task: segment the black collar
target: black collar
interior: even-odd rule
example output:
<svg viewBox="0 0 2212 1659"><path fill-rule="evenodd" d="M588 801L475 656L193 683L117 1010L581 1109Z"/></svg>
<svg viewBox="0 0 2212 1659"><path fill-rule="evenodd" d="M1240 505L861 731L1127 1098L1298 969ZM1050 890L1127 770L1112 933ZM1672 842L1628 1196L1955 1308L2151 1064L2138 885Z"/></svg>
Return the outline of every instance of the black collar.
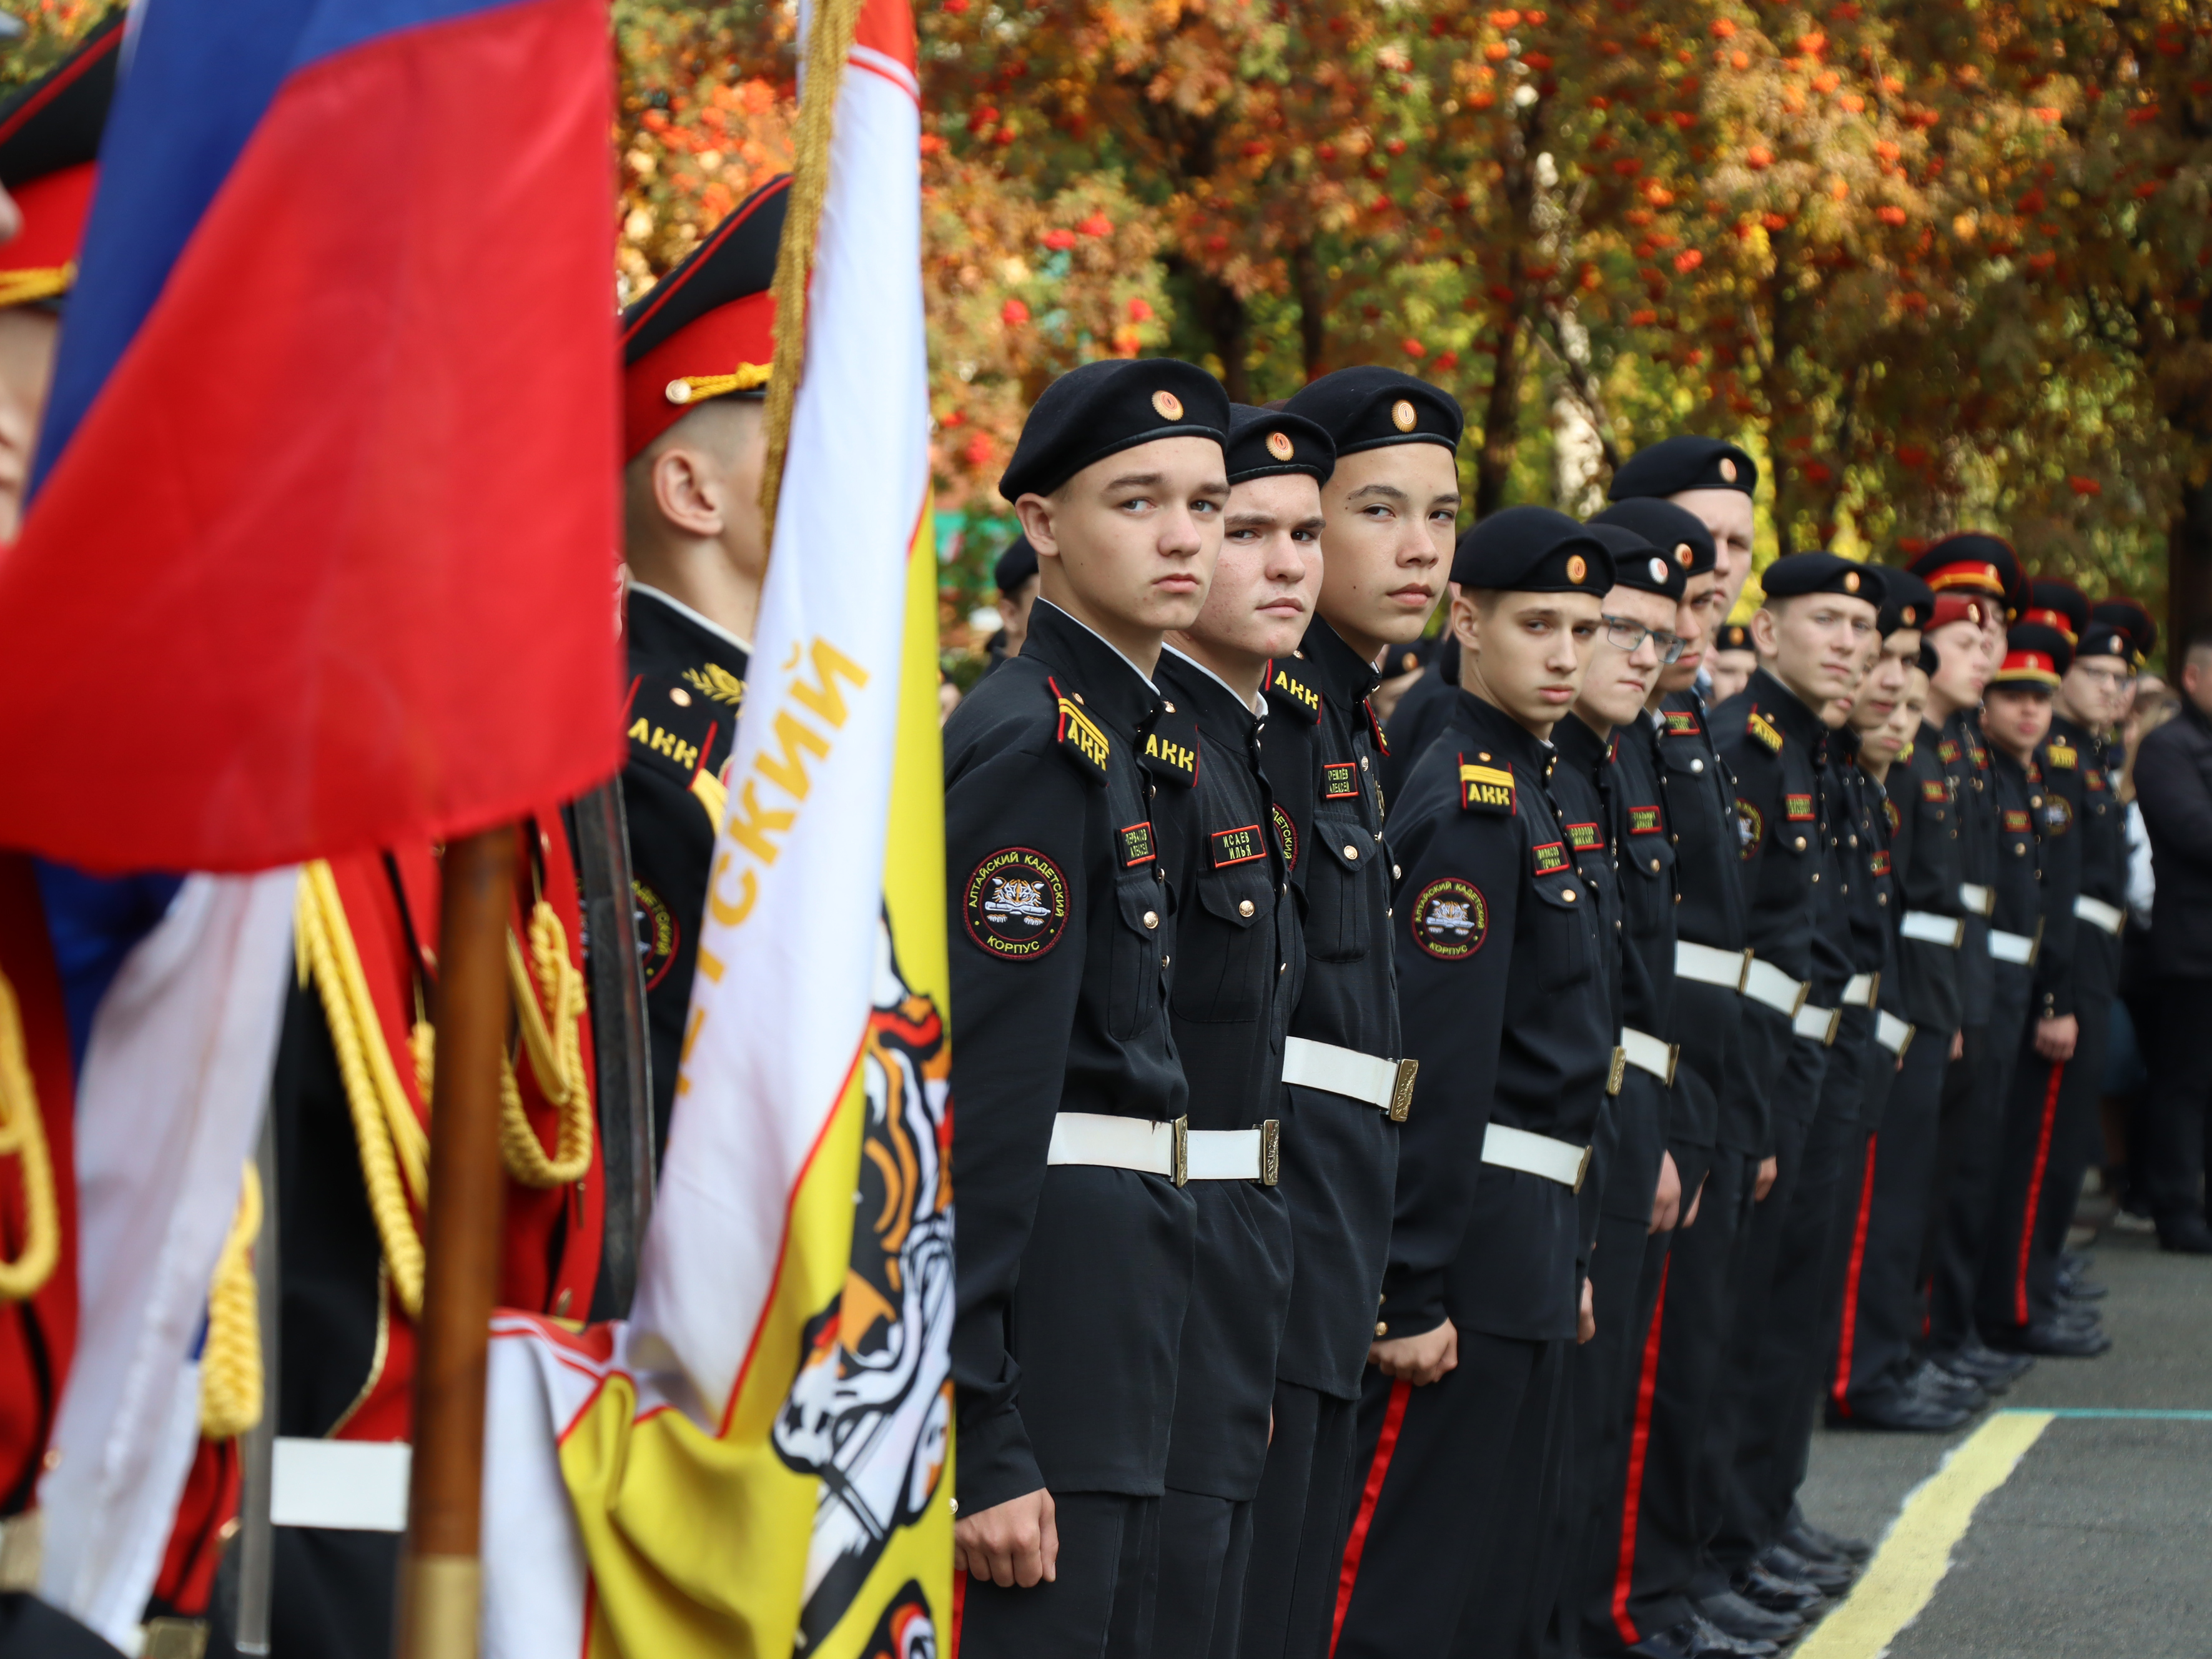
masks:
<svg viewBox="0 0 2212 1659"><path fill-rule="evenodd" d="M1316 617L1302 642L1301 656L1314 670L1326 696L1348 709L1364 700L1380 684L1380 678L1372 665L1361 659L1326 622Z"/></svg>
<svg viewBox="0 0 2212 1659"><path fill-rule="evenodd" d="M1156 686L1101 636L1041 598L1033 603L1029 635L1023 649L1023 659L1033 659L1052 674L1061 693L1079 697L1088 714L1127 735L1146 729L1161 709L1162 700Z"/></svg>
<svg viewBox="0 0 2212 1659"><path fill-rule="evenodd" d="M1462 687L1454 694L1457 701L1450 723L1522 769L1532 779L1547 775L1554 757L1553 745L1535 737L1498 708Z"/></svg>
<svg viewBox="0 0 2212 1659"><path fill-rule="evenodd" d="M1247 741L1260 725L1254 710L1242 703L1234 692L1212 672L1190 659L1164 647L1158 672L1164 690L1196 717L1201 732L1240 743Z"/></svg>
<svg viewBox="0 0 2212 1659"><path fill-rule="evenodd" d="M1601 737L1571 708L1554 725L1552 743L1562 761L1571 768L1595 779L1601 774L1612 752L1613 736Z"/></svg>
<svg viewBox="0 0 2212 1659"><path fill-rule="evenodd" d="M1769 720L1785 736L1810 750L1816 749L1828 734L1828 728L1795 692L1762 666L1755 670L1746 689L1754 711Z"/></svg>

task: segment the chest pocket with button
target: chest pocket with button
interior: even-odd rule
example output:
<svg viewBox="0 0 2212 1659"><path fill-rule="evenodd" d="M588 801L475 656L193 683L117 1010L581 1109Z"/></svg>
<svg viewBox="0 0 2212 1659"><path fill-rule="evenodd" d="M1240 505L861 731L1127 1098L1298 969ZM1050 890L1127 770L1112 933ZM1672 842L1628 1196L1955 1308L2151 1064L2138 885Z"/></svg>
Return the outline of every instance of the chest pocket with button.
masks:
<svg viewBox="0 0 2212 1659"><path fill-rule="evenodd" d="M1181 958L1173 975L1172 1007L1177 1017L1198 1023L1242 1023L1260 1017L1276 976L1274 925L1275 890L1269 878L1270 863L1263 860L1225 869L1203 871L1197 882L1199 910L1181 919L1178 928Z"/></svg>
<svg viewBox="0 0 2212 1659"><path fill-rule="evenodd" d="M1529 884L1528 896L1539 988L1547 994L1562 992L1588 982L1595 973L1597 945L1593 936L1595 897L1588 883L1566 873L1537 878Z"/></svg>
<svg viewBox="0 0 2212 1659"><path fill-rule="evenodd" d="M1158 1018L1162 1006L1163 988L1171 963L1175 934L1167 888L1145 873L1121 876L1116 882L1116 914L1111 947L1111 974L1108 1002L1109 1033L1116 1041L1126 1041L1139 1036Z"/></svg>
<svg viewBox="0 0 2212 1659"><path fill-rule="evenodd" d="M1667 830L1626 836L1621 840L1620 866L1632 871L1648 883L1663 881L1675 863L1675 848L1669 826Z"/></svg>
<svg viewBox="0 0 2212 1659"><path fill-rule="evenodd" d="M1316 815L1313 823L1313 850L1307 854L1308 939L1310 954L1318 960L1340 963L1359 960L1373 947L1376 895L1382 876L1377 838L1354 820Z"/></svg>

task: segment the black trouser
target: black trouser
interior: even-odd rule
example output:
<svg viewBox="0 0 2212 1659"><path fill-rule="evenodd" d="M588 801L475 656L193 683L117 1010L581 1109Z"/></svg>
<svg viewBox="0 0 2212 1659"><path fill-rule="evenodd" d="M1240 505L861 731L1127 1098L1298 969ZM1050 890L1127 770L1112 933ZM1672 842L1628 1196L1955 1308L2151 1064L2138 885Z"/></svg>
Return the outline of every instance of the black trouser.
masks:
<svg viewBox="0 0 2212 1659"><path fill-rule="evenodd" d="M1252 1541L1252 1503L1169 1489L1161 1501L1158 1583L1152 1652L1155 1659L1233 1659L1238 1650L1243 1590Z"/></svg>
<svg viewBox="0 0 2212 1659"><path fill-rule="evenodd" d="M1937 1195L1924 1259L1929 1286L1927 1352L1941 1361L1977 1343L1976 1315L1981 1270L1989 1249L1998 1169L2002 1109L2018 1054L2029 988L2027 973L1998 965L1991 1024L1978 1036L1970 1029L1965 1051L1946 1079L1940 1132Z"/></svg>
<svg viewBox="0 0 2212 1659"><path fill-rule="evenodd" d="M2034 1051L2035 1022L2024 1031L2007 1104L1989 1254L1984 1261L1978 1311L1981 1328L2019 1328L2050 1317L2057 1310L2057 1254L2078 1198L2082 1170L2080 1114L2094 1109L2095 1091L2084 1080L2101 1078L2110 1009L2108 998L2080 1006L2076 1048L2069 1061L2051 1062ZM2048 1215L2058 1215L2057 1247L2051 1242Z"/></svg>
<svg viewBox="0 0 2212 1659"><path fill-rule="evenodd" d="M1742 1253L1738 1247L1752 1212L1759 1158L1754 1152L1717 1148L1693 1225L1676 1234L1661 1281L1644 1363L1656 1365L1639 1374L1636 1415L1631 1423L1629 1466L1625 1477L1620 1554L1607 1615L1623 1647L1681 1623L1690 1614L1689 1590L1700 1563L1702 1534L1695 1476L1732 1320Z"/></svg>
<svg viewBox="0 0 2212 1659"><path fill-rule="evenodd" d="M1370 1369L1360 1403L1352 1515L1340 1581L1334 1659L1424 1659L1462 1651L1508 1659L1535 1650L1547 1609L1535 1605L1523 1553L1549 1540L1548 1507L1557 1498L1556 1459L1564 1442L1560 1413L1571 1340L1525 1340L1460 1330L1457 1368L1425 1388L1393 1382Z"/></svg>
<svg viewBox="0 0 2212 1659"><path fill-rule="evenodd" d="M0 1656L7 1659L119 1659L118 1651L83 1625L30 1592L0 1592Z"/></svg>
<svg viewBox="0 0 2212 1659"><path fill-rule="evenodd" d="M1161 1499L1109 1493L1054 1493L1059 1547L1055 1579L1025 1589L968 1578L963 1582L959 1650L964 1659L1145 1659L1152 1651Z"/></svg>
<svg viewBox="0 0 2212 1659"><path fill-rule="evenodd" d="M1669 1230L1644 1237L1633 1310L1618 1370L1613 1413L1595 1451L1584 1541L1565 1604L1559 1647L1565 1653L1606 1654L1619 1651L1626 1643L1614 1619L1615 1599L1626 1602L1641 1517L1632 1506L1639 1504L1651 1434L1651 1417L1660 1360L1660 1316L1677 1232Z"/></svg>
<svg viewBox="0 0 2212 1659"><path fill-rule="evenodd" d="M1325 1659L1332 1634L1338 1574L1351 1503L1348 1495L1358 1403L1279 1380L1275 1389L1273 1429L1263 1478L1253 1506L1251 1553L1246 1571L1239 1647L1243 1659Z"/></svg>
<svg viewBox="0 0 2212 1659"><path fill-rule="evenodd" d="M1730 1577L1763 1545L1754 1505L1747 1496L1746 1470L1763 1468L1771 1450L1771 1395L1783 1362L1770 1350L1769 1332L1781 1314L1776 1289L1798 1236L1793 1227L1808 1202L1820 1211L1818 1234L1823 1246L1835 1172L1835 1147L1826 1146L1828 1168L1816 1170L1811 1161L1815 1127L1828 1118L1823 1085L1831 1049L1802 1037L1795 1039L1774 1096L1773 1149L1778 1175L1766 1197L1754 1206L1741 1247L1743 1255L1723 1363L1725 1369L1702 1451L1700 1477L1706 1495L1699 1499L1705 1560L1692 1592L1701 1597L1727 1589Z"/></svg>
<svg viewBox="0 0 2212 1659"><path fill-rule="evenodd" d="M1847 1182L1845 1203L1852 1207L1847 1229L1838 1325L1829 1382L1829 1401L1839 1414L1849 1418L1855 1402L1867 1402L1897 1389L1917 1365L1912 1348L1923 1327L1920 1261L1934 1198L1940 1105L1953 1034L1942 1030L1917 1030L1893 1081L1877 1132L1865 1139L1855 1184Z"/></svg>
<svg viewBox="0 0 2212 1659"><path fill-rule="evenodd" d="M2212 979L2166 978L2154 982L2148 998L2154 1011L2147 1052L2150 1077L2142 1116L2143 1144L2130 1152L2131 1170L2161 1228L2205 1216L2205 1179L2212 1163Z"/></svg>

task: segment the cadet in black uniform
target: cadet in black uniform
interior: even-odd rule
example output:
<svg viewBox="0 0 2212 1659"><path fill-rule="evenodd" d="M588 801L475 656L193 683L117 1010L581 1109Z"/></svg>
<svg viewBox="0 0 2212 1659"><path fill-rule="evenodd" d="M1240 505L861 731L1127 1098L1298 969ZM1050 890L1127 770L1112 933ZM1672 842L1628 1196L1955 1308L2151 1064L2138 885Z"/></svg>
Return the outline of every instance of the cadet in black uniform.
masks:
<svg viewBox="0 0 2212 1659"><path fill-rule="evenodd" d="M1983 1338L2002 1350L2091 1358L2111 1346L2092 1309L2049 1310L2040 1320L2031 1316L2027 1280L2058 1119L2065 1069L2079 1044L2076 961L2082 862L2081 822L2087 809L2078 745L2064 734L2051 744L2057 689L2072 665L2069 634L2048 623L2025 622L2009 629L2007 656L1985 696L1984 724L2002 757L2028 753L2029 820L2038 835L2038 886L2031 947L2033 981L1999 1133L1990 1224L1982 1267L1977 1314ZM2087 624L2087 601L2076 593L2080 610L2061 619ZM2000 826L2005 844L2014 841L2010 811Z"/></svg>
<svg viewBox="0 0 2212 1659"><path fill-rule="evenodd" d="M1613 586L1610 554L1578 524L1546 508L1514 507L1493 515L1464 539L1455 559L1452 623L1462 644L1462 693L1452 720L1413 771L1394 824L1395 942L1406 1030L1425 1078L1420 1102L1407 1124L1378 1333L1401 1346L1379 1355L1360 1404L1359 1491L1340 1583L1339 1657L1532 1650L1547 1617L1517 1541L1544 1539L1557 1488L1567 1352L1587 1324L1581 1316L1579 1202L1615 1039L1604 983L1604 919L1577 865L1549 786L1552 726L1568 712L1601 630L1602 597Z"/></svg>
<svg viewBox="0 0 2212 1659"><path fill-rule="evenodd" d="M1030 612L1039 591L1039 568L1036 552L1025 537L1017 536L994 564L994 580L1000 594L997 603L1002 625L988 642L986 676L1020 653L1026 640Z"/></svg>
<svg viewBox="0 0 2212 1659"><path fill-rule="evenodd" d="M1712 535L1697 517L1668 501L1633 497L1609 506L1592 524L1632 529L1680 574L1668 645L1643 708L1614 732L1610 780L1622 868L1624 983L1647 985L1652 1012L1626 1019L1622 1039L1622 1102L1644 1094L1653 1102L1646 1132L1656 1133L1656 1144L1640 1144L1632 1131L1647 1126L1647 1115L1623 1109L1624 1133L1614 1170L1606 1182L1595 1265L1606 1273L1605 1251L1640 1243L1633 1304L1622 1334L1609 1334L1603 1285L1593 1297L1598 1329L1592 1346L1625 1338L1609 1415L1587 1455L1592 1470L1591 1498L1565 1636L1589 1655L1616 1652L1626 1643L1613 1612L1617 1589L1626 1603L1628 1566L1632 1563L1644 1464L1637 1449L1648 1443L1658 1358L1653 1324L1678 1225L1686 1225L1711 1155L1710 1133L1694 1147L1680 1139L1679 1043L1664 1035L1674 1028L1680 838L1671 819L1661 747L1668 678L1686 684L1698 669L1711 634L1717 578ZM1617 560L1616 580L1630 586L1638 574L1633 560ZM1729 891L1736 890L1732 846L1724 869Z"/></svg>
<svg viewBox="0 0 2212 1659"><path fill-rule="evenodd" d="M1148 1653L1159 1508L1178 1386L1178 1349L1194 1269L1195 1207L1186 1178L1257 1179L1261 1137L1188 1131L1189 1094L1170 1025L1180 857L1161 825L1186 812L1197 765L1196 726L1185 708L1170 713L1151 678L1165 631L1196 620L1219 548L1228 400L1209 374L1170 359L1086 364L1054 381L1034 407L1001 486L1040 556L1042 586L1024 651L963 702L945 726L947 869L953 1004L963 1038L953 1071L962 1212L953 1358L960 1439L955 1565L969 1571L963 1642L981 1656Z"/></svg>
<svg viewBox="0 0 2212 1659"><path fill-rule="evenodd" d="M1267 764L1288 838L1294 886L1305 902L1306 980L1286 1044L1283 1189L1291 1204L1297 1264L1277 1376L1273 1437L1257 1504L1242 1648L1248 1659L1320 1659L1328 1649L1346 1516L1354 1408L1375 1328L1389 1240L1400 1123L1408 1111L1414 1081L1401 1042L1390 938L1390 858L1383 842L1379 766L1387 750L1368 698L1379 681L1374 664L1386 648L1418 638L1447 577L1459 499L1455 456L1462 422L1457 403L1426 382L1387 369L1364 367L1328 374L1301 392L1288 410L1317 423L1335 443L1338 462L1323 492L1323 575L1319 611L1296 657L1276 659L1270 672Z"/></svg>
<svg viewBox="0 0 2212 1659"><path fill-rule="evenodd" d="M1447 720L1458 686L1459 648L1455 639L1448 633L1431 641L1425 672L1405 691L1383 724L1389 751L1382 758L1381 775L1386 799L1394 799L1409 770Z"/></svg>
<svg viewBox="0 0 2212 1659"><path fill-rule="evenodd" d="M623 313L626 587L623 614L630 688L623 721L629 739L623 787L646 990L656 1155L665 1142L678 1078L712 855L724 805L723 775L743 698L768 550L757 505L765 447L763 402L773 349L772 277L790 186L787 176L768 183L731 214L690 257Z"/></svg>
<svg viewBox="0 0 2212 1659"><path fill-rule="evenodd" d="M1261 764L1267 665L1297 650L1321 587L1321 486L1334 465L1334 447L1322 429L1296 416L1234 406L1226 451L1230 489L1220 557L1199 620L1170 636L1157 675L1163 694L1198 721L1200 757L1194 822L1166 835L1175 852L1180 957L1169 1007L1189 1091L1191 1129L1263 1135L1261 1181L1196 1184L1198 1267L1185 1322L1161 1522L1160 1583L1153 1654L1233 1658L1237 1648L1254 1501L1266 1461L1274 1378L1294 1270L1291 1220L1278 1182L1280 1079L1287 1022L1302 986L1304 949L1299 906L1289 890L1289 848Z"/></svg>
<svg viewBox="0 0 2212 1659"><path fill-rule="evenodd" d="M1722 629L1717 647L1709 655L1707 666L1712 702L1717 702L1734 696L1747 684L1759 661L1748 625L1730 623Z"/></svg>

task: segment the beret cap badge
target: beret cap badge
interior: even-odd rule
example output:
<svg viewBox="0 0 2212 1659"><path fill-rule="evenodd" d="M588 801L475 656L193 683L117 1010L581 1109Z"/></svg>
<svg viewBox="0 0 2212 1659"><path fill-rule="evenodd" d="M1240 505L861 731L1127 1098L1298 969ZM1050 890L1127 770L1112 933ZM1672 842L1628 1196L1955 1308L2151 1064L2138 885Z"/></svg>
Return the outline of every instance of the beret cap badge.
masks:
<svg viewBox="0 0 2212 1659"><path fill-rule="evenodd" d="M1845 573L1844 580L1844 586L1846 592L1856 593L1862 582L1858 572L1853 571Z"/></svg>
<svg viewBox="0 0 2212 1659"><path fill-rule="evenodd" d="M1686 569L1692 564L1694 558L1693 550L1687 543L1677 544L1674 550L1674 557L1678 564Z"/></svg>
<svg viewBox="0 0 2212 1659"><path fill-rule="evenodd" d="M1655 556L1650 562L1651 576L1654 581L1663 584L1667 579L1667 571L1664 561ZM1684 562L1688 562L1686 556Z"/></svg>
<svg viewBox="0 0 2212 1659"><path fill-rule="evenodd" d="M1414 406L1408 399L1400 398L1394 403L1391 410L1391 420L1400 432L1410 432L1417 423L1418 415Z"/></svg>
<svg viewBox="0 0 2212 1659"><path fill-rule="evenodd" d="M1718 462L1719 471L1723 479L1732 483L1737 478L1737 469L1733 459L1723 456Z"/></svg>
<svg viewBox="0 0 2212 1659"><path fill-rule="evenodd" d="M1270 433L1266 441L1267 451L1279 460L1288 461L1292 459L1295 450L1294 443L1287 433L1278 430Z"/></svg>
<svg viewBox="0 0 2212 1659"><path fill-rule="evenodd" d="M1163 389L1155 392L1151 400L1153 408L1164 421L1179 421L1184 413L1182 401L1171 392Z"/></svg>
<svg viewBox="0 0 2212 1659"><path fill-rule="evenodd" d="M1581 583L1587 574L1587 562L1581 554L1570 555L1566 563L1565 570L1568 581L1573 583Z"/></svg>

